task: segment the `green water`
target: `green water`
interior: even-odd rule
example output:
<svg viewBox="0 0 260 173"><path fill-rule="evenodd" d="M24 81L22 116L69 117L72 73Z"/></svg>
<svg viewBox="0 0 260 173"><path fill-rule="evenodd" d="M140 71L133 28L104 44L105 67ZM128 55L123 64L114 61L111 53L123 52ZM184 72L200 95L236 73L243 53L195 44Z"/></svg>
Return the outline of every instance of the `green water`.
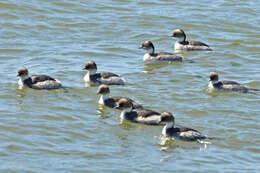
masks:
<svg viewBox="0 0 260 173"><path fill-rule="evenodd" d="M219 71L221 79L235 80L253 88L260 88L259 62L260 54L260 22L259 17L260 1L227 1L223 0L215 2L205 0L191 1L138 1L108 0L101 2L77 0L72 1L34 0L1 0L0 5L0 106L0 172L159 172L260 172L260 121L259 94L225 93L206 93L209 71ZM176 141L162 145L160 137L162 127L148 126L130 123L120 124L119 112L111 109L99 110L97 92L97 87L85 88L82 68L86 60L95 60L99 71L110 71L122 75L127 81L127 86L114 86L110 88L112 95L128 96L154 110L172 112L176 118L176 123L196 129L211 137L217 137L208 145ZM143 65L142 58L145 52L137 48L143 41L150 40L154 43L156 50L173 52L174 41L170 36L175 28L181 28L186 31L188 38L202 41L210 45L215 50L211 52L200 51L183 53L184 59L196 61L194 63L151 65ZM32 74L47 74L58 79L68 88L68 92L59 91L37 91L29 89L18 90L16 73L19 66L26 66Z"/></svg>

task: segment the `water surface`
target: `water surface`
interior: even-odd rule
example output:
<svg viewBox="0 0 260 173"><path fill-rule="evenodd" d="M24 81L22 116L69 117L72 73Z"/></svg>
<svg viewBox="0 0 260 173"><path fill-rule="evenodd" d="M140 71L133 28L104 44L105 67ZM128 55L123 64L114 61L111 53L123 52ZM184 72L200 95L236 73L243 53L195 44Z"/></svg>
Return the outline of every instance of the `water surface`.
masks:
<svg viewBox="0 0 260 173"><path fill-rule="evenodd" d="M73 1L6 0L0 2L0 76L1 80L0 101L0 171L5 172L172 172L259 172L260 150L260 123L259 94L225 93L207 93L205 89L207 85L209 72L215 70L219 72L221 79L236 80L250 87L260 89L259 61L260 53L260 22L259 17L260 1L229 1L223 0L215 2L204 0L191 2L187 1L153 0L149 2L141 1L106 0L102 2L77 0ZM150 126L128 123L120 124L119 112L109 109L99 111L98 100L96 93L97 87L86 88L82 79L84 75L82 68L86 60L95 60L100 71L111 71L126 77L127 86L111 86L111 94L127 96L157 111L170 111L175 115L177 123L194 128L212 137L218 137L208 145L175 141L162 145L160 138L162 127ZM183 52L184 59L196 61L193 63L153 65L144 65L142 61L143 51L137 48L143 41L150 40L154 43L156 50L173 52L174 41L170 36L175 28L181 28L186 31L188 38L205 42L213 48L213 52ZM26 66L32 74L47 74L59 79L68 89L68 93L62 90L50 91L37 91L29 89L18 90L16 73L19 66Z"/></svg>

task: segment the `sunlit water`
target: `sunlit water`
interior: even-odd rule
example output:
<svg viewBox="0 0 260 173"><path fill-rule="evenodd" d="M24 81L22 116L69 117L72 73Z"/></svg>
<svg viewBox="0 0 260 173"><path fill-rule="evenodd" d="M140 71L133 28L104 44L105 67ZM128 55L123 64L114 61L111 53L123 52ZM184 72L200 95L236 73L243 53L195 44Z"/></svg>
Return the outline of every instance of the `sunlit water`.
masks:
<svg viewBox="0 0 260 173"><path fill-rule="evenodd" d="M138 1L108 0L103 2L76 0L72 1L32 0L21 1L15 0L1 0L0 5L0 88L0 172L157 172L260 172L260 110L259 106L260 94L226 93L208 93L206 89L209 72L215 70L220 73L220 78L238 81L252 88L260 88L260 36L260 22L259 17L260 1L219 1L215 2L206 0L177 2L168 0L160 1ZM155 110L172 112L176 118L176 123L194 128L216 139L208 141L212 144L183 142L174 140L164 142L160 137L162 127L126 123L120 124L120 112L109 109L100 110L98 104L97 87L86 88L82 79L85 73L82 68L86 60L95 60L99 71L111 71L122 75L127 81L127 86L111 86L111 95L122 95L127 96ZM153 65L144 65L142 61L144 51L137 48L144 40L152 40L157 51L173 52L174 41L170 36L175 28L181 28L186 31L188 38L205 42L213 48L212 52L199 51L182 53L186 60L192 60L196 63L184 63ZM16 73L19 66L26 66L32 74L47 74L59 79L68 90L40 91L29 89L18 90Z"/></svg>

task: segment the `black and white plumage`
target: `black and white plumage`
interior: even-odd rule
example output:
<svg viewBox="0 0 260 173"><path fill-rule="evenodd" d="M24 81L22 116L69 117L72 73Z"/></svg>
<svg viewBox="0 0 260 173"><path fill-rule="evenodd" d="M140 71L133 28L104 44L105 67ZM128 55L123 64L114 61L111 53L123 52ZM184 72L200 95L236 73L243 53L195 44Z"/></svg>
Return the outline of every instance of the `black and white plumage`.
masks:
<svg viewBox="0 0 260 173"><path fill-rule="evenodd" d="M172 37L174 37L178 39L178 42L177 40L174 46L174 48L176 51L181 50L185 50L189 51L196 50L204 50L211 51L212 49L206 44L202 42L198 41L194 41L186 40L186 36L185 32L181 29L177 29L173 31Z"/></svg>
<svg viewBox="0 0 260 173"><path fill-rule="evenodd" d="M150 125L162 125L165 123L161 122L161 114L155 111L148 109L143 108L139 109L134 109L133 106L132 102L127 99L123 98L119 100L118 105L117 107L122 110L121 114L120 115L121 120L125 120L136 123L140 123Z"/></svg>
<svg viewBox="0 0 260 173"><path fill-rule="evenodd" d="M133 108L138 109L142 108L144 107L140 104L136 102L129 98L120 96L109 96L110 92L110 90L108 86L103 84L104 85L100 85L98 89L97 94L100 94L101 96L98 102L99 104L112 108L120 109L116 106L118 106L118 103L120 99L124 98L131 102L133 104Z"/></svg>
<svg viewBox="0 0 260 173"><path fill-rule="evenodd" d="M143 56L143 60L145 63L162 62L182 62L184 57L176 55L171 53L165 52L161 52L155 53L155 49L153 43L150 41L144 41L140 47L142 49L148 50L147 51L147 53Z"/></svg>
<svg viewBox="0 0 260 173"><path fill-rule="evenodd" d="M175 119L173 115L171 113L167 112L163 112L161 115L161 122L166 123L162 131L162 135L168 137L174 137L172 138L188 141L195 141L205 139L207 138L207 136L202 134L198 131L190 128L179 126L175 126Z"/></svg>
<svg viewBox="0 0 260 173"><path fill-rule="evenodd" d="M49 76L45 75L31 75L30 77L27 68L23 67L22 67L18 69L18 75L20 79L19 78L18 84L20 88L23 88L24 86L35 89L57 89L62 87L62 85L60 81Z"/></svg>
<svg viewBox="0 0 260 173"><path fill-rule="evenodd" d="M249 91L250 90L246 87L236 82L232 81L219 81L218 73L216 72L210 72L209 79L210 77L209 85L208 83L208 88L211 90L217 90L230 91L234 91L245 92L245 93Z"/></svg>
<svg viewBox="0 0 260 173"><path fill-rule="evenodd" d="M97 69L96 63L93 61L86 61L84 69L89 71L87 73L84 77L84 81L91 84L98 85L102 84L111 85L124 85L125 83L125 79L116 74L109 72L96 73Z"/></svg>

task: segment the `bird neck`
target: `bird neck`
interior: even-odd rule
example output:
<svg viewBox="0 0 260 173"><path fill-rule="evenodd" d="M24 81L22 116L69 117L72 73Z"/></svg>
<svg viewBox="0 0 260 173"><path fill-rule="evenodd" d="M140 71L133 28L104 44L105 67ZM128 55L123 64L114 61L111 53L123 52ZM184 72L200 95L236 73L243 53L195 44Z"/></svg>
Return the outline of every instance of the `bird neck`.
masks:
<svg viewBox="0 0 260 173"><path fill-rule="evenodd" d="M96 74L96 70L90 70L88 71L87 72L85 76L84 75L84 79L86 82L90 82L91 81L90 76Z"/></svg>
<svg viewBox="0 0 260 173"><path fill-rule="evenodd" d="M96 71L98 70L89 70L87 73L89 76L92 75L96 74Z"/></svg>
<svg viewBox="0 0 260 173"><path fill-rule="evenodd" d="M166 124L165 127L166 129L173 128L175 124L174 122L170 122Z"/></svg>
<svg viewBox="0 0 260 173"><path fill-rule="evenodd" d="M133 111L132 110L132 108L129 108L122 110L120 117L123 119L126 119L124 117L126 113Z"/></svg>
<svg viewBox="0 0 260 173"><path fill-rule="evenodd" d="M105 94L103 94L101 95L99 100L99 104L103 104L104 105L105 100L109 98L109 93Z"/></svg>
<svg viewBox="0 0 260 173"><path fill-rule="evenodd" d="M178 37L178 42L183 43L187 42L186 41L186 36L185 35L181 37Z"/></svg>
<svg viewBox="0 0 260 173"><path fill-rule="evenodd" d="M153 55L154 53L154 47L153 47L147 50L147 52L148 54Z"/></svg>
<svg viewBox="0 0 260 173"><path fill-rule="evenodd" d="M20 80L23 82L30 77L27 75L22 75L24 76L20 76Z"/></svg>
<svg viewBox="0 0 260 173"><path fill-rule="evenodd" d="M210 83L213 84L217 83L219 81L217 80L211 80Z"/></svg>

